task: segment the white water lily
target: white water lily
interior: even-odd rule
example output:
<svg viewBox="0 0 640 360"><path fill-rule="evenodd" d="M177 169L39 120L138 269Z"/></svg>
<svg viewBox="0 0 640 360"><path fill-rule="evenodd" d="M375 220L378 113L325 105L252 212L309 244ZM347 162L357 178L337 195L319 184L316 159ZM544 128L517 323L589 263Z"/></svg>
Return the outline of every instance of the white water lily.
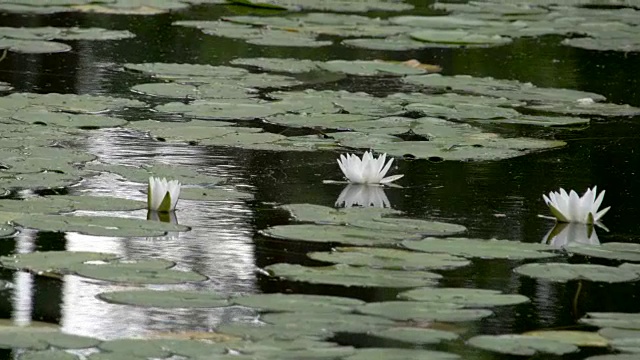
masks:
<svg viewBox="0 0 640 360"><path fill-rule="evenodd" d="M351 183L364 184L379 184L389 183L399 179L404 175L397 175L384 177L392 165L393 157L385 164L386 158L386 153L375 158L371 152L368 151L363 154L362 159L353 154L340 155L340 159L337 160L340 167L345 176Z"/></svg>
<svg viewBox="0 0 640 360"><path fill-rule="evenodd" d="M354 184L348 184L343 190L336 201L335 206L338 207L343 205L346 209L354 206L371 207L380 207L378 208L392 207L382 187L374 185Z"/></svg>
<svg viewBox="0 0 640 360"><path fill-rule="evenodd" d="M573 223L557 223L545 236L542 241L543 244L548 244L554 247L560 248L573 245L599 245L600 243L595 227L593 225Z"/></svg>
<svg viewBox="0 0 640 360"><path fill-rule="evenodd" d="M543 195L543 199L553 214L559 222L572 222L588 224L593 224L597 222L606 214L610 207L598 211L605 194L604 190L597 197L597 187L594 185L593 190L589 188L582 197L579 197L576 192L572 190L568 193L562 188L557 192L550 192L548 196Z"/></svg>
<svg viewBox="0 0 640 360"><path fill-rule="evenodd" d="M166 181L166 178L162 178L150 177L148 187L148 211L167 212L174 211L179 198L180 193L181 183L177 180Z"/></svg>

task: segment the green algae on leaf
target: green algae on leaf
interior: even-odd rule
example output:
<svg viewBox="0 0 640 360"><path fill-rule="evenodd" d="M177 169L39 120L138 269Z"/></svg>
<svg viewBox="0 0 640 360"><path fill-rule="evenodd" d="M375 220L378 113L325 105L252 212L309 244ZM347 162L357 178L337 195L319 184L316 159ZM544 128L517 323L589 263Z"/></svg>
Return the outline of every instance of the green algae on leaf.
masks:
<svg viewBox="0 0 640 360"><path fill-rule="evenodd" d="M20 270L27 270L36 273L54 272L63 274L72 272L86 262L93 261L104 261L116 259L118 256L114 254L86 252L58 251L47 251L45 252L36 252L0 257L0 264L6 268Z"/></svg>
<svg viewBox="0 0 640 360"><path fill-rule="evenodd" d="M455 354L438 351L415 349L389 348L360 348L355 355L344 358L346 360L381 360L385 359L402 360L453 360L460 359L460 356Z"/></svg>
<svg viewBox="0 0 640 360"><path fill-rule="evenodd" d="M100 299L112 303L145 307L168 308L211 308L227 306L229 304L226 298L215 292L209 291L185 291L171 290L167 291L147 290L131 290L127 291L119 291L102 293L97 296Z"/></svg>
<svg viewBox="0 0 640 360"><path fill-rule="evenodd" d="M349 313L357 306L364 304L361 300L334 296L295 294L286 294L274 293L272 294L257 294L232 298L230 301L233 305L239 305L249 307L268 312L290 312L294 311L307 312L316 312Z"/></svg>
<svg viewBox="0 0 640 360"><path fill-rule="evenodd" d="M482 335L476 336L468 340L467 343L472 346L486 350L506 354L525 356L533 356L540 353L545 354L562 355L572 353L578 351L578 347L574 345L563 342L530 336L505 334L506 335Z"/></svg>
<svg viewBox="0 0 640 360"><path fill-rule="evenodd" d="M311 252L306 255L312 259L332 263L345 264L355 266L362 266L394 270L416 270L449 269L466 266L470 264L469 260L447 254L429 254L398 249L355 247L339 247L330 252Z"/></svg>
<svg viewBox="0 0 640 360"><path fill-rule="evenodd" d="M424 271L397 271L357 267L353 267L346 265L338 265L322 267L308 267L292 264L280 263L267 266L265 270L269 272L272 276L286 279L292 281L305 282L315 284L327 284L347 286L375 287L396 288L405 288L435 285L437 279L441 278L441 275Z"/></svg>
<svg viewBox="0 0 640 360"><path fill-rule="evenodd" d="M456 288L419 288L403 292L398 295L399 298L415 301L438 302L448 303L461 305L467 307L476 307L499 306L519 304L529 302L528 297L518 294L504 294L499 291L484 289Z"/></svg>
<svg viewBox="0 0 640 360"><path fill-rule="evenodd" d="M102 236L118 236L122 237L153 236L161 236L170 231L188 231L190 228L186 226L153 221L149 221L141 219L114 217L96 216L44 215L33 214L29 215L23 215L13 221L18 226L44 231L61 232L76 232L89 235Z"/></svg>
<svg viewBox="0 0 640 360"><path fill-rule="evenodd" d="M492 240L461 238L447 238L443 239L435 238L427 238L419 241L411 240L406 240L402 242L402 246L414 250L432 253L443 253L470 258L499 259L509 259L513 260L532 259L539 259L553 257L558 255L547 251L554 249L544 244L525 243L513 241L490 239Z"/></svg>
<svg viewBox="0 0 640 360"><path fill-rule="evenodd" d="M356 312L369 315L382 317L399 321L414 321L418 322L427 321L450 322L462 322L478 320L493 315L492 311L485 309L462 309L461 305L451 303L437 302L391 301L368 303L357 308Z"/></svg>
<svg viewBox="0 0 640 360"><path fill-rule="evenodd" d="M295 225L280 225L271 227L260 231L262 235L282 240L299 241L318 242L330 244L341 244L359 246L368 246L385 245L398 243L406 239L417 238L418 234L412 233L385 231L348 226L332 225L297 224Z"/></svg>
<svg viewBox="0 0 640 360"><path fill-rule="evenodd" d="M527 276L554 282L565 282L573 280L583 280L612 283L617 282L627 282L637 280L640 276L634 272L626 269L592 264L577 264L555 263L530 263L518 267L514 269L516 273Z"/></svg>
<svg viewBox="0 0 640 360"><path fill-rule="evenodd" d="M458 335L452 332L433 329L410 327L393 327L388 329L373 331L368 335L378 338L386 339L418 345L436 344L445 341L449 341L458 339Z"/></svg>

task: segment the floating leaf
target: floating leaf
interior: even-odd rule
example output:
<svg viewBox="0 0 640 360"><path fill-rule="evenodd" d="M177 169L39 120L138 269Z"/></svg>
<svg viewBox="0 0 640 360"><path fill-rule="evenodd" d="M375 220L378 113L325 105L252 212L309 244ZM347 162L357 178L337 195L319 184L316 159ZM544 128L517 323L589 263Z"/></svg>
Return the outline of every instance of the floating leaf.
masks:
<svg viewBox="0 0 640 360"><path fill-rule="evenodd" d="M163 308L210 308L226 306L229 304L226 298L215 292L207 291L167 291L145 290L132 290L128 291L117 291L98 294L99 299L112 303L137 306Z"/></svg>
<svg viewBox="0 0 640 360"><path fill-rule="evenodd" d="M88 95L62 94L51 93L47 94L23 93L14 93L0 98L0 108L14 111L33 106L41 106L53 112L66 112L76 114L91 114L100 113L132 107L142 107L147 105L145 103L135 100L105 96Z"/></svg>
<svg viewBox="0 0 640 360"><path fill-rule="evenodd" d="M42 351L32 351L26 352L21 354L19 358L21 360L75 360L80 359L75 355L70 353L62 350L44 350Z"/></svg>
<svg viewBox="0 0 640 360"><path fill-rule="evenodd" d="M70 45L51 41L27 40L4 38L0 38L0 49L5 49L12 52L28 54L35 54L58 53L70 51L72 49Z"/></svg>
<svg viewBox="0 0 640 360"><path fill-rule="evenodd" d="M499 291L484 289L456 288L420 288L403 292L398 295L399 298L416 301L437 302L456 304L468 307L498 306L519 304L529 302L528 297L518 294L504 294Z"/></svg>
<svg viewBox="0 0 640 360"><path fill-rule="evenodd" d="M299 265L281 263L267 266L265 270L269 272L272 276L279 277L292 281L306 282L317 284L329 284L347 286L376 287L399 288L427 286L434 285L436 281L441 275L424 271L397 271L356 267L352 267L345 265L338 265L323 267L307 267Z"/></svg>
<svg viewBox="0 0 640 360"><path fill-rule="evenodd" d="M610 243L605 243L598 245L585 245L576 243L565 246L565 250L569 253L601 258L624 261L633 261L640 262L640 244L632 243L622 243L612 242Z"/></svg>
<svg viewBox="0 0 640 360"><path fill-rule="evenodd" d="M37 273L49 272L64 273L72 272L86 262L93 261L105 261L117 258L115 254L84 252L62 251L48 251L44 252L36 252L0 257L0 262L3 267L20 270L26 270Z"/></svg>
<svg viewBox="0 0 640 360"><path fill-rule="evenodd" d="M267 4L292 11L310 10L317 11L346 12L390 11L398 11L411 10L414 6L400 2L385 0L370 0L365 2L355 1L331 0L323 0L321 1L313 0L232 0L235 4L249 5L257 7L263 7Z"/></svg>
<svg viewBox="0 0 640 360"><path fill-rule="evenodd" d="M410 249L426 252L441 253L446 253L452 255L473 258L475 257L489 259L509 259L513 260L530 259L538 259L558 256L555 254L543 250L553 250L549 246L541 244L526 243L504 240L488 240L478 239L456 238L439 239L437 238L427 238L419 241L408 240L402 241L403 246Z"/></svg>
<svg viewBox="0 0 640 360"><path fill-rule="evenodd" d="M437 344L442 341L456 340L459 336L454 333L446 331L431 329L408 327L394 327L392 328L370 332L369 335L380 338L404 342L419 345Z"/></svg>
<svg viewBox="0 0 640 360"><path fill-rule="evenodd" d="M346 208L340 209L312 204L289 204L281 206L282 209L289 211L295 220L303 222L312 222L322 224L335 224L346 225L359 220L364 220L383 217L383 215L398 214L398 211L387 208Z"/></svg>
<svg viewBox="0 0 640 360"><path fill-rule="evenodd" d="M353 226L371 229L419 234L425 236L444 236L457 234L467 231L464 226L455 224L433 221L429 221L417 219L410 219L394 217L383 217L381 218L373 218L369 220L355 220L349 224Z"/></svg>
<svg viewBox="0 0 640 360"><path fill-rule="evenodd" d="M639 275L632 271L620 268L591 264L543 263L530 263L515 268L514 271L519 274L549 281L558 282L565 282L573 280L582 280L606 282L612 283L615 282L624 282L637 280Z"/></svg>
<svg viewBox="0 0 640 360"><path fill-rule="evenodd" d="M311 252L306 255L314 260L358 266L365 266L369 267L396 270L410 269L415 270L448 269L460 267L470 264L469 260L447 254L430 254L420 253L396 249L376 248L339 247L330 252Z"/></svg>
<svg viewBox="0 0 640 360"><path fill-rule="evenodd" d="M596 332L564 330L542 330L538 331L530 331L521 335L543 338L571 344L581 347L605 347L609 346L609 341L605 338Z"/></svg>
<svg viewBox="0 0 640 360"><path fill-rule="evenodd" d="M332 296L297 294L282 294L277 293L273 294L258 294L234 298L230 301L235 305L239 305L258 309L262 311L287 312L295 311L306 312L351 312L353 308L364 303L362 300Z"/></svg>
<svg viewBox="0 0 640 360"><path fill-rule="evenodd" d="M507 44L511 42L511 38L505 37L498 35L490 36L476 33L471 31L457 30L448 30L430 29L428 30L421 30L410 33L411 38L430 43L456 44L468 46L471 45L480 45L484 46L501 45Z"/></svg>
<svg viewBox="0 0 640 360"><path fill-rule="evenodd" d="M99 344L100 340L91 338L62 333L52 328L11 326L0 326L0 348L6 349L17 348L36 350L45 350L51 346L64 349L76 349L93 347Z"/></svg>
<svg viewBox="0 0 640 360"><path fill-rule="evenodd" d="M91 128L114 127L121 126L127 123L126 120L100 115L72 114L67 114L59 112L51 112L40 109L29 108L17 112L12 115L12 119L32 124L42 124L52 126L72 127L83 128Z"/></svg>
<svg viewBox="0 0 640 360"><path fill-rule="evenodd" d="M85 167L92 170L113 173L120 175L128 179L128 180L146 184L150 176L160 177L178 180L184 185L214 185L219 183L223 180L220 178L206 175L187 167L173 166L161 164L155 164L151 166L140 167L120 165L96 164L89 164Z"/></svg>
<svg viewBox="0 0 640 360"><path fill-rule="evenodd" d="M581 323L601 327L609 327L623 329L627 329L640 330L640 314L634 313L610 312L590 312L578 321Z"/></svg>
<svg viewBox="0 0 640 360"><path fill-rule="evenodd" d="M492 315L492 311L485 309L461 309L461 305L451 303L437 302L390 301L384 302L376 302L366 304L357 308L356 311L363 314L378 316L400 321L414 321L418 322L427 321L450 322L461 322L477 320Z"/></svg>
<svg viewBox="0 0 640 360"><path fill-rule="evenodd" d="M426 73L426 71L422 69L410 67L402 64L398 64L380 61L369 61L359 60L355 61L339 60L333 60L322 63L318 63L319 67L328 71L345 73L349 75L368 76L379 76L383 75L392 76L398 76L422 74Z"/></svg>
<svg viewBox="0 0 640 360"><path fill-rule="evenodd" d="M52 195L54 196L36 197L31 197L23 200L5 199L0 199L0 211L9 212L30 214L41 213L52 213L71 212L77 210L106 211L113 211L134 210L146 208L146 202L127 199L100 196L78 195Z"/></svg>
<svg viewBox="0 0 640 360"><path fill-rule="evenodd" d="M186 357L211 356L215 354L222 354L226 352L226 344L222 343L211 343L195 340L150 339L118 339L103 342L98 346L103 352L111 353L118 358L132 357L141 358L163 358L168 357L172 354Z"/></svg>
<svg viewBox="0 0 640 360"><path fill-rule="evenodd" d="M83 216L53 215L42 215L34 214L32 215L25 215L13 220L16 224L23 227L35 229L43 231L62 232L76 232L89 235L104 236L120 236L125 237L148 236L161 236L170 231L187 231L191 228L182 225L172 224L154 221L149 221L140 219L113 217Z"/></svg>
<svg viewBox="0 0 640 360"><path fill-rule="evenodd" d="M398 243L406 239L417 238L417 234L399 232L383 231L375 229L367 229L358 227L334 225L324 225L302 224L300 225L284 225L274 226L261 231L262 235L275 238L282 240L305 241L311 242L334 243L358 246L369 246L393 244Z"/></svg>
<svg viewBox="0 0 640 360"><path fill-rule="evenodd" d="M318 66L318 62L304 59L282 58L269 58L260 57L256 58L240 58L234 59L229 63L236 65L242 65L255 67L267 71L291 73L296 74L320 70Z"/></svg>
<svg viewBox="0 0 640 360"><path fill-rule="evenodd" d="M455 354L437 351L414 349L379 348L362 348L354 355L344 358L346 360L364 360L383 359L406 360L453 360L461 358Z"/></svg>
<svg viewBox="0 0 640 360"><path fill-rule="evenodd" d="M433 46L432 44L414 40L407 36L393 36L386 38L364 38L346 39L341 42L341 44L351 47L368 49L373 50L396 51L401 51L418 50Z"/></svg>
<svg viewBox="0 0 640 360"><path fill-rule="evenodd" d="M306 326L311 326L327 331L336 332L365 333L372 330L387 328L393 325L393 321L378 317L353 314L340 314L340 316L335 316L335 314L319 312L318 313L296 312L290 313L273 313L262 315L261 320L269 324L273 324L279 326L290 326L299 323L306 323Z"/></svg>
<svg viewBox="0 0 640 360"><path fill-rule="evenodd" d="M227 189L194 188L181 188L180 199L202 201L229 201L251 199L253 198L253 194Z"/></svg>
<svg viewBox="0 0 640 360"><path fill-rule="evenodd" d="M564 45L590 50L605 51L640 52L640 41L632 37L638 34L629 34L629 37L613 38L590 38L586 37L582 38L574 38L564 39L561 43Z"/></svg>
<svg viewBox="0 0 640 360"><path fill-rule="evenodd" d="M525 356L533 356L540 353L547 354L562 355L579 351L577 346L563 342L530 336L518 335L507 335L482 335L473 337L467 341L469 345L490 351L506 354Z"/></svg>
<svg viewBox="0 0 640 360"><path fill-rule="evenodd" d="M204 84L199 86L186 84L170 83L149 83L132 86L131 91L145 95L169 98L188 99L233 99L250 98L256 96L257 90L240 86L222 83L218 84Z"/></svg>

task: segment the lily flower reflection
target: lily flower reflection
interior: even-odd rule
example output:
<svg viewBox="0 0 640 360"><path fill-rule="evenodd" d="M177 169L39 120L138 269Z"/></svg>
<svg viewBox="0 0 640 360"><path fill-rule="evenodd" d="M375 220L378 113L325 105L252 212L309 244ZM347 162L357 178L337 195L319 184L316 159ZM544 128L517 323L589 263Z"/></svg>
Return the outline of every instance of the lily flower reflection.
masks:
<svg viewBox="0 0 640 360"><path fill-rule="evenodd" d="M385 165L386 157L386 153L382 154L375 158L371 152L368 151L363 154L362 159L354 154L341 154L337 161L344 175L351 183L362 184L383 184L392 182L401 178L404 175L396 175L384 177L391 167L393 161L392 157Z"/></svg>
<svg viewBox="0 0 640 360"><path fill-rule="evenodd" d="M180 193L181 183L177 180L166 181L166 178L162 178L150 177L148 185L148 210L163 213L174 211L179 198Z"/></svg>
<svg viewBox="0 0 640 360"><path fill-rule="evenodd" d="M382 208L387 207L392 207L382 187L369 185L357 184L348 184L343 190L339 196L335 204L336 207L344 206L346 209L354 206L371 207L378 207Z"/></svg>
<svg viewBox="0 0 640 360"><path fill-rule="evenodd" d="M174 211L162 213L154 211L147 211L147 220L151 221L155 221L173 224L178 225L178 220L176 214ZM178 240L180 236L180 232L169 231L163 236L152 237L148 237L147 240L151 240L153 241L157 240L168 241L173 241Z"/></svg>
<svg viewBox="0 0 640 360"><path fill-rule="evenodd" d="M593 245L599 245L600 243L594 225L571 223L557 223L545 236L541 242L559 248L572 244Z"/></svg>
<svg viewBox="0 0 640 360"><path fill-rule="evenodd" d="M559 222L593 224L598 222L608 211L610 206L598 212L598 210L604 198L605 192L604 190L597 197L597 187L594 185L593 190L589 188L582 197L579 197L575 191L571 190L569 194L562 188L557 192L550 192L548 196L543 195L543 199L553 214Z"/></svg>

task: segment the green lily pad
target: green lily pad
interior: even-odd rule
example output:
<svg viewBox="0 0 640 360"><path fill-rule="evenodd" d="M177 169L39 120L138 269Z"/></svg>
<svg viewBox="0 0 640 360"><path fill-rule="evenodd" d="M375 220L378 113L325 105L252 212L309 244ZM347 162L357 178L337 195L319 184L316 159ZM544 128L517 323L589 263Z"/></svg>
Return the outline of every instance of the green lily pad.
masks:
<svg viewBox="0 0 640 360"><path fill-rule="evenodd" d="M393 210L389 208L343 208L339 209L313 204L288 204L280 207L285 210L289 211L295 220L303 222L312 222L320 224L326 224L347 225L355 221L379 218L384 215L399 214L398 210Z"/></svg>
<svg viewBox="0 0 640 360"><path fill-rule="evenodd" d="M387 231L348 226L330 225L301 224L299 225L283 225L275 226L259 231L262 235L282 240L299 241L318 242L331 244L335 243L340 244L359 246L368 246L385 245L399 243L406 239L417 238L417 234Z"/></svg>
<svg viewBox="0 0 640 360"><path fill-rule="evenodd" d="M222 83L218 84L205 84L198 86L188 84L168 83L149 83L132 86L131 91L145 95L169 98L188 99L233 99L250 98L256 96L257 90L229 84Z"/></svg>
<svg viewBox="0 0 640 360"><path fill-rule="evenodd" d="M354 307L364 304L362 300L332 296L297 294L283 294L275 293L273 294L260 294L238 297L231 299L232 304L244 306L259 309L262 311L275 312L289 312L293 311L308 312L351 312Z"/></svg>
<svg viewBox="0 0 640 360"><path fill-rule="evenodd" d="M151 135L159 139L174 141L185 141L202 145L227 146L235 146L244 147L245 145L276 142L287 138L282 135L272 133L264 132L259 128L232 127L214 126L194 126L184 122L182 126L172 126L151 131Z"/></svg>
<svg viewBox="0 0 640 360"><path fill-rule="evenodd" d="M18 359L21 360L75 360L80 359L75 355L70 353L62 350L44 350L42 351L32 351L26 352L20 355Z"/></svg>
<svg viewBox="0 0 640 360"><path fill-rule="evenodd" d="M4 237L8 237L13 235L17 232L16 229L11 226L7 224L0 224L0 238Z"/></svg>
<svg viewBox="0 0 640 360"><path fill-rule="evenodd" d="M147 183L150 176L179 180L184 185L214 185L220 183L223 179L206 175L186 167L163 165L165 164L155 164L150 166L140 167L120 165L96 164L89 164L85 167L91 170L114 173L126 178L131 181L142 183Z"/></svg>
<svg viewBox="0 0 640 360"><path fill-rule="evenodd" d="M443 269L450 269L465 266L470 264L469 260L447 254L428 254L408 251L397 249L353 247L339 247L330 252L311 252L306 255L312 259L326 262L351 265L394 270L420 270Z"/></svg>
<svg viewBox="0 0 640 360"><path fill-rule="evenodd" d="M449 341L458 339L458 335L454 333L446 331L433 329L409 327L395 327L387 329L370 332L369 335L379 338L386 339L419 345L437 344L443 341Z"/></svg>
<svg viewBox="0 0 640 360"><path fill-rule="evenodd" d="M75 114L93 114L133 107L145 107L145 103L135 100L105 96L66 94L60 94L52 93L46 94L24 93L14 93L0 98L0 108L15 111L25 108L36 106L41 106L53 112L63 112Z"/></svg>
<svg viewBox="0 0 640 360"><path fill-rule="evenodd" d="M498 35L489 36L470 31L458 30L448 30L430 29L416 31L409 34L413 39L434 44L440 43L447 44L457 44L466 46L473 45L489 46L504 45L509 43L513 40L511 38Z"/></svg>
<svg viewBox="0 0 640 360"><path fill-rule="evenodd" d="M434 285L441 275L424 271L397 271L357 267L353 267L346 265L338 265L323 267L307 267L299 265L281 263L267 266L265 270L269 272L272 276L286 279L292 281L305 282L317 284L327 284L349 286L400 288L427 286Z"/></svg>
<svg viewBox="0 0 640 360"><path fill-rule="evenodd" d="M354 355L343 358L346 360L364 360L383 359L406 360L451 360L460 359L459 355L444 352L418 349L407 349L385 348L362 348Z"/></svg>
<svg viewBox="0 0 640 360"><path fill-rule="evenodd" d="M76 349L93 347L99 344L100 340L91 338L62 333L54 329L37 327L4 326L0 326L0 348L6 349L17 348L36 350L44 350L52 346L63 349Z"/></svg>
<svg viewBox="0 0 640 360"><path fill-rule="evenodd" d="M578 254L586 256L616 260L625 261L631 261L640 262L640 245L635 243L622 243L612 242L610 243L604 243L596 246L579 244L580 243L571 243L567 246L564 247L567 252L574 254Z"/></svg>
<svg viewBox="0 0 640 360"><path fill-rule="evenodd" d="M74 27L70 28L60 27L22 27L18 28L8 27L0 27L0 37L5 38L28 40L51 40L55 39L62 40L117 40L135 37L134 33L124 30L109 30L101 28L82 28Z"/></svg>
<svg viewBox="0 0 640 360"><path fill-rule="evenodd" d="M610 312L589 312L584 317L579 320L580 323L600 327L608 327L629 330L640 330L640 314L636 313ZM628 338L628 332L621 338ZM618 337L620 337L618 333Z"/></svg>
<svg viewBox="0 0 640 360"><path fill-rule="evenodd" d="M572 344L581 347L609 347L609 341L604 337L596 332L569 330L541 330L539 331L530 331L523 334L523 335L547 339Z"/></svg>
<svg viewBox="0 0 640 360"><path fill-rule="evenodd" d="M312 326L304 321L298 323L288 323L283 325L261 324L232 323L222 324L216 328L218 333L231 335L240 337L246 340L263 342L264 340L283 341L312 340L316 341L333 337L333 333L325 329Z"/></svg>
<svg viewBox="0 0 640 360"><path fill-rule="evenodd" d="M242 65L254 67L267 71L278 72L282 72L296 74L305 73L319 70L318 62L304 59L282 58L269 58L259 57L257 58L241 58L233 59L230 63L234 65Z"/></svg>
<svg viewBox="0 0 640 360"><path fill-rule="evenodd" d="M288 312L286 313L270 313L262 316L261 320L269 324L273 324L279 326L290 326L299 323L306 323L305 326L311 326L316 328L333 332L365 333L372 330L388 328L392 326L394 322L390 320L378 317L355 314L340 314L340 316L335 316L335 314L319 312L318 313L296 312Z"/></svg>
<svg viewBox="0 0 640 360"><path fill-rule="evenodd" d="M77 210L106 211L119 211L143 209L147 207L146 202L120 198L98 196L78 195L52 195L54 196L37 197L33 197L22 200L4 199L0 199L0 211L9 212L31 214L42 213L52 213L71 212Z"/></svg>
<svg viewBox="0 0 640 360"><path fill-rule="evenodd" d="M405 112L403 108L397 101L392 101L382 98L378 98L365 93L353 93L345 91L336 91L326 90L320 91L310 89L306 90L285 92L281 91L269 93L269 97L282 101L271 104L271 106L278 104L289 111L302 111L306 113L346 113L354 115L385 116L399 115Z"/></svg>
<svg viewBox="0 0 640 360"><path fill-rule="evenodd" d="M204 356L211 356L214 354L222 354L226 352L225 344L208 343L196 340L149 339L117 339L103 342L98 346L102 351L123 357L130 356L140 358L164 358L172 355L178 355L187 357Z"/></svg>
<svg viewBox="0 0 640 360"><path fill-rule="evenodd" d="M476 19L464 17L452 16L425 16L405 15L403 16L398 16L390 18L389 21L394 24L404 25L418 28L441 29L445 30L470 29L489 26L493 23L480 19Z"/></svg>
<svg viewBox="0 0 640 360"><path fill-rule="evenodd" d="M407 36L395 36L384 38L364 38L346 39L341 42L341 44L349 47L361 48L373 50L394 51L401 51L418 50L433 46L431 44L414 40Z"/></svg>
<svg viewBox="0 0 640 360"><path fill-rule="evenodd" d="M574 38L564 39L561 43L568 46L586 49L589 50L608 51L636 52L640 51L640 42L633 38L630 33L630 37L616 38L592 38L588 37L580 38Z"/></svg>
<svg viewBox="0 0 640 360"><path fill-rule="evenodd" d="M467 307L474 307L497 306L521 304L529 301L528 297L518 294L503 294L499 291L494 290L462 288L420 288L403 292L398 295L399 298L415 301L438 302L457 304Z"/></svg>
<svg viewBox="0 0 640 360"><path fill-rule="evenodd" d="M604 338L613 340L618 339L636 339L640 338L640 329L637 330L633 329L629 329L610 327L605 327L598 330L598 334L604 337Z"/></svg>
<svg viewBox="0 0 640 360"><path fill-rule="evenodd" d="M0 257L0 264L6 268L20 270L27 270L35 273L54 272L63 274L72 272L86 262L95 261L104 261L116 259L117 255L113 254L86 252L58 251L47 251L45 252L36 252Z"/></svg>
<svg viewBox="0 0 640 360"><path fill-rule="evenodd" d="M244 200L253 199L253 195L249 193L241 192L230 189L222 189L218 188L214 189L206 188L181 188L180 199L202 201L223 201Z"/></svg>
<svg viewBox="0 0 640 360"><path fill-rule="evenodd" d="M350 225L358 227L388 231L392 231L419 234L425 236L444 236L458 234L466 231L465 227L461 225L448 223L415 219L410 219L394 217L384 217L380 218L373 218L369 220L357 220L350 223Z"/></svg>
<svg viewBox="0 0 640 360"><path fill-rule="evenodd" d="M139 219L114 217L84 216L50 215L43 215L33 214L22 216L14 220L15 224L23 227L35 229L43 231L62 232L76 232L89 235L102 236L120 236L125 237L148 236L161 236L170 231L188 231L190 228L186 226Z"/></svg>
<svg viewBox="0 0 640 360"><path fill-rule="evenodd" d="M303 104L279 103L258 103L249 99L244 100L240 99L223 99L219 100L196 100L188 104L180 102L174 102L161 105L154 108L158 111L164 113L175 113L196 118L204 119L225 120L251 120L283 113L301 108ZM188 127L188 122L184 124Z"/></svg>
<svg viewBox="0 0 640 360"><path fill-rule="evenodd" d="M319 67L327 71L344 73L349 75L366 76L379 76L383 75L390 76L399 76L423 74L427 71L419 68L413 68L405 65L381 61L369 61L359 60L355 61L339 60L333 60L322 63L318 63Z"/></svg>
<svg viewBox="0 0 640 360"><path fill-rule="evenodd" d="M0 38L0 49L5 49L12 52L27 54L35 54L58 53L71 51L72 47L66 44L51 41L31 40L26 40L6 38Z"/></svg>
<svg viewBox="0 0 640 360"><path fill-rule="evenodd" d="M139 120L130 122L126 126L127 128L145 132L149 132L161 129L172 127L179 127L183 125L183 122L174 121L176 122L152 120ZM231 122L208 120L188 120L189 125L198 126L234 126L235 124Z"/></svg>
<svg viewBox="0 0 640 360"><path fill-rule="evenodd" d="M130 63L126 63L122 66L127 70L141 72L158 78L171 80L173 79L204 78L217 78L221 79L233 77L236 78L248 74L247 70L240 68L225 66L215 66L203 64L188 64L166 63L142 63L138 64Z"/></svg>
<svg viewBox="0 0 640 360"><path fill-rule="evenodd" d="M578 347L574 345L563 342L541 338L521 335L482 335L473 337L467 341L469 345L490 351L506 354L525 356L533 356L541 353L546 354L562 355L572 353L578 351Z"/></svg>
<svg viewBox="0 0 640 360"><path fill-rule="evenodd" d="M602 355L592 356L585 359L586 360L636 360L637 358L637 354L613 354L609 355Z"/></svg>
<svg viewBox="0 0 640 360"><path fill-rule="evenodd" d="M119 283L136 284L179 284L187 282L196 282L205 280L208 278L195 272L180 271L167 269L167 267L173 266L171 262L154 260L141 260L133 262L111 262L103 264L87 264L74 269L75 274L84 277L99 280ZM162 298L162 295L156 295L157 298ZM169 298L174 294L168 293Z"/></svg>
<svg viewBox="0 0 640 360"><path fill-rule="evenodd" d="M270 116L264 119L268 122L283 125L290 127L317 127L339 129L351 129L354 124L368 120L373 120L374 117L366 115L338 114L318 114L312 113L308 114L305 113L301 114L285 114Z"/></svg>
<svg viewBox="0 0 640 360"><path fill-rule="evenodd" d="M637 280L640 276L632 271L623 268L619 268L600 265L588 264L545 263L530 263L515 268L514 271L519 274L549 281L558 282L565 282L573 280L583 280L614 283L612 282L624 282Z"/></svg>
<svg viewBox="0 0 640 360"><path fill-rule="evenodd" d="M299 11L303 10L341 12L357 12L380 11L398 11L411 10L413 6L405 3L387 0L375 0L363 2L357 1L327 0L316 1L314 0L240 0L242 1L232 0L233 3L241 5L249 5L257 7L264 6L261 4L266 4L291 11Z"/></svg>
<svg viewBox="0 0 640 360"><path fill-rule="evenodd" d="M166 308L210 308L226 306L229 304L226 298L215 292L207 291L168 291L146 290L132 290L128 291L117 291L98 294L99 299L112 303L147 307Z"/></svg>
<svg viewBox="0 0 640 360"><path fill-rule="evenodd" d="M627 117L640 115L640 108L624 104L620 105L618 104L597 102L591 103L590 102L582 103L576 101L574 102L552 102L545 104L535 104L526 106L527 109L562 114L584 116L617 117Z"/></svg>
<svg viewBox="0 0 640 360"><path fill-rule="evenodd" d="M359 307L355 310L359 313L387 318L400 321L414 321L418 322L427 321L450 322L462 322L478 320L493 315L492 311L485 309L462 309L460 305L451 303L437 302L389 301L384 302L375 302L366 304Z"/></svg>
<svg viewBox="0 0 640 360"><path fill-rule="evenodd" d="M460 238L449 238L445 239L431 238L427 238L419 241L406 240L401 243L405 247L414 250L432 253L443 253L470 258L499 259L509 259L513 260L532 259L539 259L553 257L558 255L553 253L544 251L545 250L553 250L553 248L543 244L524 243L520 242L504 240L491 240Z"/></svg>
<svg viewBox="0 0 640 360"><path fill-rule="evenodd" d="M127 123L126 120L100 115L72 114L68 114L57 112L51 112L44 110L39 110L29 108L17 112L12 115L12 119L33 124L43 124L51 126L73 127L84 128L91 128L114 127L121 126Z"/></svg>

